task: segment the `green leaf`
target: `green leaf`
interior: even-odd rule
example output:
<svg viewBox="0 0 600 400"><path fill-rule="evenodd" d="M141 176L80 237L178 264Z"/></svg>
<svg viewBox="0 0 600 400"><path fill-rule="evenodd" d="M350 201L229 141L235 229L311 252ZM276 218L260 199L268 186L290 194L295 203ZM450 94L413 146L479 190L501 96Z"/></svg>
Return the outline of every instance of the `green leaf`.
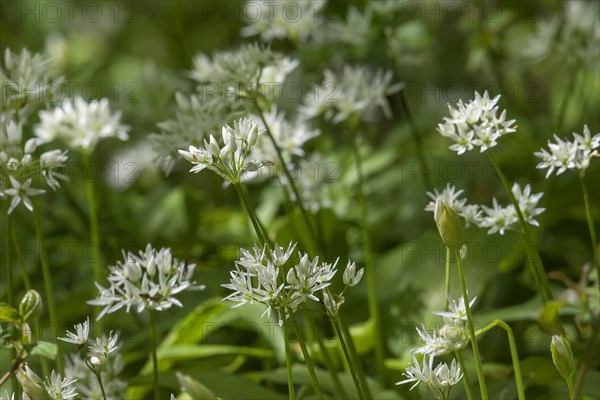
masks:
<svg viewBox="0 0 600 400"><path fill-rule="evenodd" d="M187 375L177 372L176 376L180 385L185 393L189 395L191 399L195 399L216 400L217 398L214 393L203 384Z"/></svg>
<svg viewBox="0 0 600 400"><path fill-rule="evenodd" d="M20 317L19 313L16 308L13 307L5 303L0 303L0 322L19 323L20 319Z"/></svg>
<svg viewBox="0 0 600 400"><path fill-rule="evenodd" d="M54 343L42 341L40 341L32 345L30 352L31 355L39 355L48 358L52 360L56 359L57 354L58 350L58 346Z"/></svg>
<svg viewBox="0 0 600 400"><path fill-rule="evenodd" d="M227 345L184 345L174 345L160 351L156 354L159 360L159 371L167 370L166 366L171 365L172 362L180 361L197 360L210 357L246 355L251 357L262 358L273 358L273 350L267 349Z"/></svg>
<svg viewBox="0 0 600 400"><path fill-rule="evenodd" d="M545 303L541 312L539 316L539 324L542 330L548 334L552 335L557 334L565 335L565 331L563 326L559 315L559 311L563 306L562 302L553 301Z"/></svg>

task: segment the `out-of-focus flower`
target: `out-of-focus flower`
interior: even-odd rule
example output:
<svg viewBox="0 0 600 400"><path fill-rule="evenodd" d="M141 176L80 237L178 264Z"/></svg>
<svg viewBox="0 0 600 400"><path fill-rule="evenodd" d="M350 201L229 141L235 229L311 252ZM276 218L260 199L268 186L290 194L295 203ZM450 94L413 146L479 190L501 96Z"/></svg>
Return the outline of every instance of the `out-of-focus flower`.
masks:
<svg viewBox="0 0 600 400"><path fill-rule="evenodd" d="M413 354L412 366L411 364L404 374L407 379L397 382L396 385L411 383L415 382L411 389L412 390L421 382L425 383L434 395L437 400L446 400L451 387L458 383L463 376L460 367L454 358L449 368L446 363L439 363L434 370L433 365L434 356L424 356L422 367L419 362Z"/></svg>
<svg viewBox="0 0 600 400"><path fill-rule="evenodd" d="M29 211L33 212L33 206L29 196L33 196L45 193L45 190L39 189L31 188L32 178L27 179L24 183L21 183L11 175L9 175L9 179L11 183L12 187L3 191L3 194L7 196L11 196L12 198L11 204L8 210L8 214L12 213L13 210L22 202Z"/></svg>
<svg viewBox="0 0 600 400"><path fill-rule="evenodd" d="M58 138L66 142L69 147L88 153L92 152L98 142L104 138L115 137L121 140L128 140L129 127L121 123L121 111L111 112L108 99L93 100L89 103L79 96L73 100L67 99L52 111L40 111L40 124L35 128L35 133L44 144Z"/></svg>

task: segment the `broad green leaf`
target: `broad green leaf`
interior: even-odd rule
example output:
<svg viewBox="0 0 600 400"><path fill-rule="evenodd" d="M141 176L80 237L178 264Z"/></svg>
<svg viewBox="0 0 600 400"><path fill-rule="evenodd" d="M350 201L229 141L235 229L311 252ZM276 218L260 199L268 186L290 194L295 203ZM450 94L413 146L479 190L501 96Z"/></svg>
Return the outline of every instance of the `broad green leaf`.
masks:
<svg viewBox="0 0 600 400"><path fill-rule="evenodd" d="M198 360L209 357L245 355L258 358L273 358L273 351L269 349L265 349L250 347L245 347L229 345L215 345L211 344L203 345L191 345L186 344L182 345L173 345L157 352L157 356L159 360L159 370L164 371L173 362L193 360Z"/></svg>
<svg viewBox="0 0 600 400"><path fill-rule="evenodd" d="M56 357L58 351L58 347L55 343L40 341L32 345L30 352L31 355L38 355L54 360Z"/></svg>
<svg viewBox="0 0 600 400"><path fill-rule="evenodd" d="M214 393L203 384L187 375L177 372L176 376L181 387L184 392L190 396L190 399L195 399L216 400L217 398Z"/></svg>
<svg viewBox="0 0 600 400"><path fill-rule="evenodd" d="M18 323L20 321L20 317L19 313L16 308L13 307L5 303L0 303L0 322Z"/></svg>

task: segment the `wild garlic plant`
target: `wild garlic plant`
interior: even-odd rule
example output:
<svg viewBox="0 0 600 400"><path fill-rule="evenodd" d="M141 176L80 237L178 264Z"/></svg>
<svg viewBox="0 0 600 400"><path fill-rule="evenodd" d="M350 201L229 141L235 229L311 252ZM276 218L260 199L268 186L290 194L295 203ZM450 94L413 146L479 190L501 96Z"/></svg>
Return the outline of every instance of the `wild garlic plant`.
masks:
<svg viewBox="0 0 600 400"><path fill-rule="evenodd" d="M108 336L102 335L93 339L89 339L90 325L89 316L85 321L74 326L75 332L66 331L66 337L57 338L62 341L76 345L77 353L72 355L68 358L66 372L75 379L75 385L82 395L90 398L106 400L111 399L117 399L124 394L125 385L115 374L119 368L122 370L122 360L119 356L119 334L111 331ZM95 378L94 384L86 371L86 367Z"/></svg>
<svg viewBox="0 0 600 400"><path fill-rule="evenodd" d="M151 346L153 365L154 392L155 398L159 398L158 362L156 350L156 342L157 338L154 313L158 311L163 311L175 306L182 307L182 303L177 299L176 295L186 290L203 290L205 285L196 285L192 279L196 264L189 264L174 257L169 248L154 249L149 243L145 249L136 254L131 252L123 253L123 260L110 267L110 273L108 277L109 287L104 287L96 282L99 294L95 299L88 301L89 305L104 307L97 317L98 320L123 308L128 312L133 306L139 314L147 308L150 320ZM85 332L87 326L83 325L78 330Z"/></svg>

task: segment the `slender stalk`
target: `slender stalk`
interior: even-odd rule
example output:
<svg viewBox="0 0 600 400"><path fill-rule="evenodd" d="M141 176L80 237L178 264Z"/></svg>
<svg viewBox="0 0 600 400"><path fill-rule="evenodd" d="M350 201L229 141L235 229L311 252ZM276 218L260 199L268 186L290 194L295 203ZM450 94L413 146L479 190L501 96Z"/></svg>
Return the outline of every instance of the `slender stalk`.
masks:
<svg viewBox="0 0 600 400"><path fill-rule="evenodd" d="M424 180L425 188L430 192L433 188L433 187L429 178L426 158L421 138L422 135L410 111L406 97L405 90L400 91L401 106L406 116L413 135L413 139L415 143L418 159L419 157L420 166L423 173L422 176Z"/></svg>
<svg viewBox="0 0 600 400"><path fill-rule="evenodd" d="M287 378L288 384L289 400L295 400L295 393L293 377L292 364L292 356L289 342L290 338L289 333L289 321L286 319L284 322L283 327L284 341L286 356L286 360Z"/></svg>
<svg viewBox="0 0 600 400"><path fill-rule="evenodd" d="M14 294L15 290L14 289L13 268L11 256L12 250L10 247L6 253L7 278L8 282L7 299L7 304L12 305L14 300ZM6 222L6 227L9 237L12 227L10 215L7 215Z"/></svg>
<svg viewBox="0 0 600 400"><path fill-rule="evenodd" d="M100 387L103 399L103 400L107 400L107 399L104 387L101 376L101 371L96 373L95 374Z"/></svg>
<svg viewBox="0 0 600 400"><path fill-rule="evenodd" d="M235 183L233 184L237 191L245 207L254 229L261 243L269 245L270 242L266 240L265 235L252 206L247 196L240 183Z"/></svg>
<svg viewBox="0 0 600 400"><path fill-rule="evenodd" d="M566 380L568 386L569 394L570 399L575 399L574 394L574 389L573 380L574 379L570 378Z"/></svg>
<svg viewBox="0 0 600 400"><path fill-rule="evenodd" d="M52 279L52 276L50 272L46 251L45 242L41 226L38 208L35 204L33 208L35 230L39 247L39 252L41 265L49 313L51 326L58 331L61 328L56 309ZM63 369L62 364L62 357L59 350L56 360L58 369L62 373Z"/></svg>
<svg viewBox="0 0 600 400"><path fill-rule="evenodd" d="M283 172L294 194L296 202L300 210L306 225L310 233L312 238L316 240L317 236L314 228L311 222L299 192L294 182L294 180L287 166L280 148L276 142L275 139L260 107L257 103L254 103L258 114L265 127L267 135L276 151L279 161L281 164Z"/></svg>
<svg viewBox="0 0 600 400"><path fill-rule="evenodd" d="M449 247L446 247L446 259L445 280L445 291L446 295L445 306L445 310L447 310L449 306L450 286L450 276L451 258L451 252Z"/></svg>
<svg viewBox="0 0 600 400"><path fill-rule="evenodd" d="M88 213L88 217L90 233L90 244L94 250L92 264L94 281L100 283L102 280L102 271L100 243L96 197L95 196L95 191L94 182L84 174L85 185L86 191L86 195L89 209ZM85 152L83 154L85 169L87 172L92 165L91 160L91 154ZM99 307L94 307L94 316L96 320L99 313Z"/></svg>
<svg viewBox="0 0 600 400"><path fill-rule="evenodd" d="M564 93L560 106L557 118L557 122L558 130L561 131L563 127L565 117L571 95L576 85L577 78L579 77L579 73L580 69L577 67L575 72L570 74L570 78L568 82L567 87Z"/></svg>
<svg viewBox="0 0 600 400"><path fill-rule="evenodd" d="M590 337L580 364L577 374L572 397L570 398L577 400L581 397L581 393L583 389L583 384L585 380L585 377L590 366L593 364L594 354L597 350L597 346L596 340L598 336L599 330L598 322L593 322L592 333Z"/></svg>
<svg viewBox="0 0 600 400"><path fill-rule="evenodd" d="M518 398L520 400L525 400L525 395L519 361L517 345L516 344L513 331L511 327L502 320L495 320L489 324L485 327L475 332L476 337L484 334L495 327L499 327L507 333L515 378L517 388Z"/></svg>
<svg viewBox="0 0 600 400"><path fill-rule="evenodd" d="M483 400L487 400L488 396L487 389L484 377L479 350L475 333L469 301L464 273L459 251L457 251L456 256L459 272L463 297L465 305L465 309L467 316L467 322L469 329L472 347L474 355L475 363L481 395Z"/></svg>
<svg viewBox="0 0 600 400"><path fill-rule="evenodd" d="M316 375L310 354L307 348L296 320L293 313L289 315L294 327L305 361L316 395L319 400L324 400L323 393Z"/></svg>
<svg viewBox="0 0 600 400"><path fill-rule="evenodd" d="M360 206L360 212L363 241L364 256L367 284L369 313L373 321L375 354L376 366L379 373L379 381L385 385L385 376L384 353L382 333L379 311L377 296L377 289L376 274L373 255L369 228L368 223L368 212L364 188L365 185L362 167L362 159L358 144L359 135L355 132L355 137L353 143L353 147L358 177L358 194Z"/></svg>
<svg viewBox="0 0 600 400"><path fill-rule="evenodd" d="M151 338L152 355L153 367L153 378L154 396L155 400L159 400L160 398L159 380L158 375L158 365L156 345L157 340L156 337L156 331L154 313L153 309L149 309L150 328Z"/></svg>
<svg viewBox="0 0 600 400"><path fill-rule="evenodd" d="M365 398L362 390L361 385L355 370L353 367L352 357L350 355L342 333L339 326L337 322L334 318L331 318L332 324L334 327L337 336L343 350L344 355L347 361L356 391L360 400L364 400Z"/></svg>
<svg viewBox="0 0 600 400"><path fill-rule="evenodd" d="M463 373L463 384L467 398L467 400L471 400L474 398L473 397L470 386L470 381L466 370L465 365L460 354L460 350L459 352L458 350L454 352L455 357L457 360L460 366Z"/></svg>
<svg viewBox="0 0 600 400"><path fill-rule="evenodd" d="M537 282L539 291L542 298L545 303L552 300L553 296L550 287L543 265L541 258L538 252L537 247L531 236L528 227L518 203L512 191L507 179L496 160L491 151L488 150L487 153L512 203L516 210L522 233L523 238L525 242L525 247L529 257L530 265L532 265L532 272Z"/></svg>
<svg viewBox="0 0 600 400"><path fill-rule="evenodd" d="M344 387L340 380L332 360L330 355L322 338L322 334L317 334L317 341L320 351L323 355L323 360L325 365L329 371L339 396L342 398L348 398L348 395L344 388Z"/></svg>
<svg viewBox="0 0 600 400"><path fill-rule="evenodd" d="M350 357L348 360L351 371L355 370L360 384L360 388L363 393L365 399L372 400L373 398L370 388L366 379L366 376L359 357L348 327L339 314L336 322L334 319L334 327L337 321L336 331L341 331L342 335L338 334L340 340L345 342L342 346L343 349L346 345Z"/></svg>
<svg viewBox="0 0 600 400"><path fill-rule="evenodd" d="M595 230L593 218L591 210L587 188L584 181L584 172L580 170L579 177L585 206L586 216L591 242L593 262L597 272L599 278L600 276L600 262L598 258L597 249L597 245L598 243Z"/></svg>

